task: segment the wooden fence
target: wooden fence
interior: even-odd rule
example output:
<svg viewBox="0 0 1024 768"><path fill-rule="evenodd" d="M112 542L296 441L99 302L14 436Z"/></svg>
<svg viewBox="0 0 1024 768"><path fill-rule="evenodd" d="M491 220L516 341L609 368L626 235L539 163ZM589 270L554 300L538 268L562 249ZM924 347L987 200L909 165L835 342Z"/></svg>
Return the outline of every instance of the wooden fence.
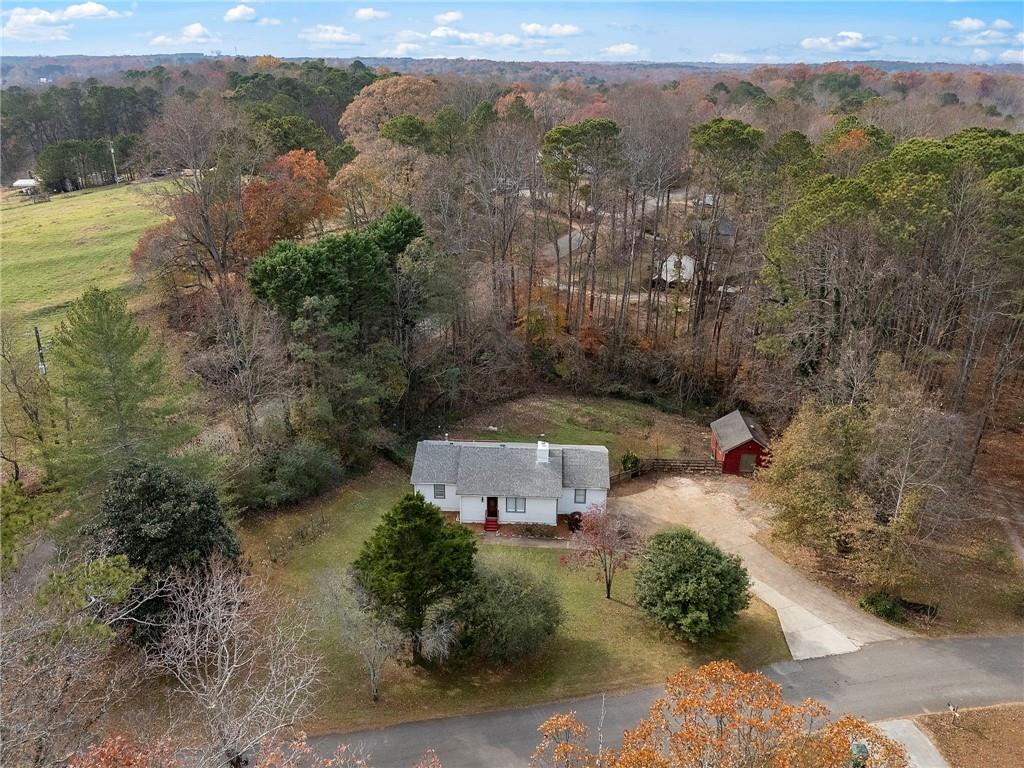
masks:
<svg viewBox="0 0 1024 768"><path fill-rule="evenodd" d="M609 479L612 485L653 472L686 473L721 473L721 468L713 458L706 458L683 457L675 459L641 459L638 468L613 474Z"/></svg>

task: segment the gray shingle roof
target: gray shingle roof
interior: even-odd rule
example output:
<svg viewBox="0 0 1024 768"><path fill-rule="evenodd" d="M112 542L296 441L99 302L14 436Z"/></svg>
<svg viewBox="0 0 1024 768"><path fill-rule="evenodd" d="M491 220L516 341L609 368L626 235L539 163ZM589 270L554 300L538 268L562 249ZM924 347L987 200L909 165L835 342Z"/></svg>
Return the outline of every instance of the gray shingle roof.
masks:
<svg viewBox="0 0 1024 768"><path fill-rule="evenodd" d="M563 468L563 488L578 488L609 489L609 473L608 450L602 446L568 446L561 448L563 456L562 464Z"/></svg>
<svg viewBox="0 0 1024 768"><path fill-rule="evenodd" d="M748 415L743 413L738 409L710 423L719 447L724 453L751 440L767 448L769 444L767 436L763 429Z"/></svg>
<svg viewBox="0 0 1024 768"><path fill-rule="evenodd" d="M411 479L412 484L453 484L457 483L459 452L458 444L445 441L423 441L417 444Z"/></svg>
<svg viewBox="0 0 1024 768"><path fill-rule="evenodd" d="M456 485L456 493L460 495L487 495L558 498L564 488L609 489L608 452L603 446L550 446L548 462L537 462L537 445L528 443L504 443L437 441L421 441L417 446L411 480L413 484L443 483Z"/></svg>

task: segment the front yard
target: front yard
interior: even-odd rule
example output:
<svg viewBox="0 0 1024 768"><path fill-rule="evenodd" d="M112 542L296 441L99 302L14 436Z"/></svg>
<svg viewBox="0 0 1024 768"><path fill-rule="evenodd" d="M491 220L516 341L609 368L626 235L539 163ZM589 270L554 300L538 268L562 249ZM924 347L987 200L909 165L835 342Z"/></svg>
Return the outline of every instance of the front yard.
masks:
<svg viewBox="0 0 1024 768"><path fill-rule="evenodd" d="M750 668L789 657L774 611L756 599L733 631L698 649L676 640L646 620L632 604L632 579L628 571L616 579L613 601L603 598L603 588L586 574L569 572L559 564L564 550L481 544L479 558L519 565L553 581L562 596L566 619L558 634L541 653L526 662L503 668L476 667L456 672L430 673L411 667L391 667L385 676L381 703L371 704L363 669L356 658L345 650L331 626L322 624L316 638L327 665L318 713L309 730L318 732L351 730L411 720L525 705L582 695L659 684L672 670L727 656ZM348 567L384 510L409 489L407 473L383 462L370 472L317 502L296 511L273 514L246 523L241 529L247 556L281 591L300 602L300 607L315 616L318 588L325 578ZM552 442L566 438L547 432Z"/></svg>
<svg viewBox="0 0 1024 768"><path fill-rule="evenodd" d="M946 712L917 717L916 721L928 734L951 767L958 768L1016 768L1024 764L1024 704L1010 704L963 711L956 720Z"/></svg>

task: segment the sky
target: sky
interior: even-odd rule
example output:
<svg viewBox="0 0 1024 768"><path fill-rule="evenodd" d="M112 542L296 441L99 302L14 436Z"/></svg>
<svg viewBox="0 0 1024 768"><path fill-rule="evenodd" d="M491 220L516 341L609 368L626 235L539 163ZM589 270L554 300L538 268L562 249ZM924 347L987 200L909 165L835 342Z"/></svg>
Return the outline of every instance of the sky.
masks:
<svg viewBox="0 0 1024 768"><path fill-rule="evenodd" d="M552 2L382 2L366 3L274 1L217 2L145 0L138 2L19 2L4 0L0 36L3 55L120 54L191 52L298 57L457 57L505 60L693 61L729 63L858 60L874 59L968 63L1024 63L1024 3L1020 0L929 2L906 0L843 2L800 1L788 2Z"/></svg>

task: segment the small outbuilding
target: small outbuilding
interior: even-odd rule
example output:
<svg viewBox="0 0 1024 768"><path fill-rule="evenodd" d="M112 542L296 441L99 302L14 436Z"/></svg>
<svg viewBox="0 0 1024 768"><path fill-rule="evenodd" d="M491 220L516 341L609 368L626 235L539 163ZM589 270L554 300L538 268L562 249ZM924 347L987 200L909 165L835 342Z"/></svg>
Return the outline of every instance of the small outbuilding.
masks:
<svg viewBox="0 0 1024 768"><path fill-rule="evenodd" d="M766 465L769 442L764 429L747 414L735 410L711 423L711 442L712 451L724 474L750 474L757 468Z"/></svg>

